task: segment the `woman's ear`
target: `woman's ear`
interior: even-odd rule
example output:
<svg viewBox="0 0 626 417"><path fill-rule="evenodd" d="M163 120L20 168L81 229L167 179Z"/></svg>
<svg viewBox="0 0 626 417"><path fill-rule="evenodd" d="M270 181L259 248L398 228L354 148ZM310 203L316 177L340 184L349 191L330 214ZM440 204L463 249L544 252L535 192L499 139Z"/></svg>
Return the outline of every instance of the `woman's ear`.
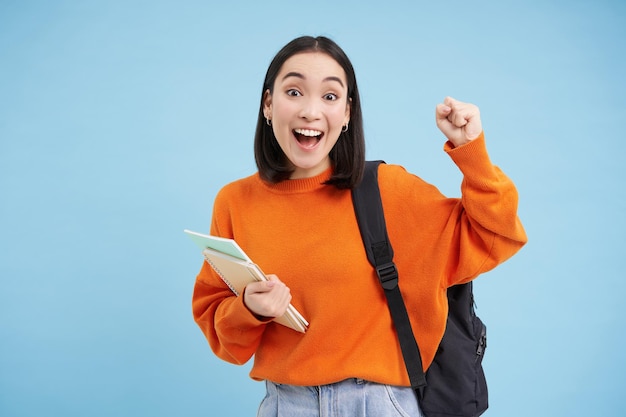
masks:
<svg viewBox="0 0 626 417"><path fill-rule="evenodd" d="M346 108L344 125L348 124L350 120L351 113L352 99L350 98L349 97L346 104Z"/></svg>
<svg viewBox="0 0 626 417"><path fill-rule="evenodd" d="M272 109L272 97L271 93L269 89L267 89L264 94L263 101L263 112L266 119L270 119L271 121Z"/></svg>

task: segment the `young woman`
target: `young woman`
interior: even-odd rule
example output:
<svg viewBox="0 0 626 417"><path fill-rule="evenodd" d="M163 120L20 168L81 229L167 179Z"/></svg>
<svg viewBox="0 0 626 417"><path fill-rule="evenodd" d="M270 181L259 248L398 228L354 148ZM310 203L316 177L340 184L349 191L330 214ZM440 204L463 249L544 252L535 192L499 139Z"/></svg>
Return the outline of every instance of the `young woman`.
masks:
<svg viewBox="0 0 626 417"><path fill-rule="evenodd" d="M280 50L269 66L263 86L254 146L258 173L226 185L216 196L210 234L234 239L272 280L248 285L241 297L236 297L205 262L197 277L193 297L193 315L216 355L226 361L241 365L254 356L251 378L266 381L267 393L260 407L258 416L377 416L420 415L416 398L410 385L386 301L375 273L366 256L352 205L350 189L359 183L363 171L365 151L359 95L354 70L343 50L326 37L303 37L293 40ZM469 281L512 256L527 240L517 214L517 193L512 182L488 159L478 107L449 98L436 107L436 123L447 140L444 149L463 174L462 198L446 198L436 188L398 166L387 164L379 167L379 181L388 231L402 283L402 289L425 370L432 361L445 328L447 309L446 288ZM311 324L305 335L270 321L284 313L290 301Z"/></svg>

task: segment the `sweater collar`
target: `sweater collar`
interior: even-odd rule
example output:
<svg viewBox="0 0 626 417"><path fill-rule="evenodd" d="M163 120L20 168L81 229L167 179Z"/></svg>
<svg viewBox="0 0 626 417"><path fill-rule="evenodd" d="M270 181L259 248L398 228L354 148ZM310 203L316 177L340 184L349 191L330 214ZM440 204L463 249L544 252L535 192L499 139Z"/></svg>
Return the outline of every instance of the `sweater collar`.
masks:
<svg viewBox="0 0 626 417"><path fill-rule="evenodd" d="M312 191L326 187L328 186L323 183L331 178L333 170L331 166L330 168L318 175L313 177L298 179L293 179L285 180L275 184L264 182L262 181L265 186L274 192L285 193L299 193Z"/></svg>

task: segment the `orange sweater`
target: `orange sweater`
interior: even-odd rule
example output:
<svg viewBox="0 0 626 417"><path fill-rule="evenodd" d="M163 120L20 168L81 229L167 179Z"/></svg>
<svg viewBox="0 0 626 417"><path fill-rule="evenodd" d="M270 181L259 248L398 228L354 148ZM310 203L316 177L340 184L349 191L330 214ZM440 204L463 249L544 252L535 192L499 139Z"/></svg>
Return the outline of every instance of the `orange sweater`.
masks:
<svg viewBox="0 0 626 417"><path fill-rule="evenodd" d="M215 200L211 234L233 238L265 272L275 274L291 288L293 305L311 322L307 334L302 334L275 323L259 321L244 305L241 297L235 297L205 262L197 278L192 301L194 317L217 356L232 363L243 364L254 355L254 364L250 374L252 378L296 385L322 385L353 377L387 384L408 386L409 382L384 295L373 269L367 261L352 205L350 191L320 184L331 175L330 170L314 178L291 180L272 185L262 182L257 174L224 186ZM431 363L444 330L447 313L446 287L468 281L506 260L523 246L527 238L517 215L517 193L513 184L499 169L490 163L482 136L455 150L446 143L446 150L463 173L462 199L445 198L437 189L398 166L380 165L379 181L389 236L393 245L403 294L426 369Z"/></svg>

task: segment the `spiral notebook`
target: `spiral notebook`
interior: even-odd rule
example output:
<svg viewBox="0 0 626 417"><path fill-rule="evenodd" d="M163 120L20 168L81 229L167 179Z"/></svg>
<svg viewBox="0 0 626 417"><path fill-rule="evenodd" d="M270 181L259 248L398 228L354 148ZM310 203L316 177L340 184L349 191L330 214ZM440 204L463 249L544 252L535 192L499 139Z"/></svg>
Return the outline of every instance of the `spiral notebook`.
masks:
<svg viewBox="0 0 626 417"><path fill-rule="evenodd" d="M225 238L202 234L188 230L184 230L202 250L202 254L207 262L237 296L242 293L246 285L252 282L269 280L262 271L247 255L234 240ZM284 316L275 318L274 321L304 334L309 324L299 312L290 303Z"/></svg>

